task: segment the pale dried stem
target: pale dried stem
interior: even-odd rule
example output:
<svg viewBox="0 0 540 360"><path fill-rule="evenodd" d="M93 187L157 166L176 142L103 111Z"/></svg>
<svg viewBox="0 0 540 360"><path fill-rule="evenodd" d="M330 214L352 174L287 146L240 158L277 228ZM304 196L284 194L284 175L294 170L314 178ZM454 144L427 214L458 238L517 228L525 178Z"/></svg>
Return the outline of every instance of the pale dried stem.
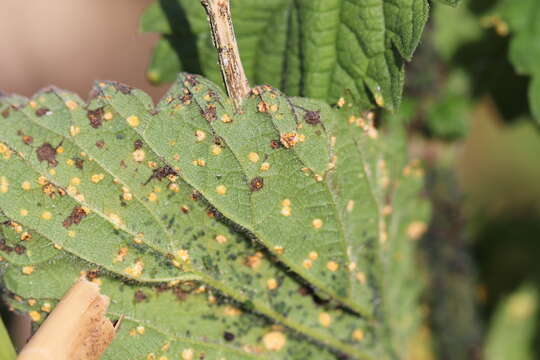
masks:
<svg viewBox="0 0 540 360"><path fill-rule="evenodd" d="M241 61L238 48L231 17L230 4L229 0L200 0L207 13L211 29L214 45L217 49L220 66L228 95L233 101L236 110L239 110L244 99L248 96L250 89Z"/></svg>
<svg viewBox="0 0 540 360"><path fill-rule="evenodd" d="M17 360L98 360L115 336L115 329L110 321L104 316L109 304L109 298L100 294L98 285L81 279L66 294L22 351Z"/></svg>

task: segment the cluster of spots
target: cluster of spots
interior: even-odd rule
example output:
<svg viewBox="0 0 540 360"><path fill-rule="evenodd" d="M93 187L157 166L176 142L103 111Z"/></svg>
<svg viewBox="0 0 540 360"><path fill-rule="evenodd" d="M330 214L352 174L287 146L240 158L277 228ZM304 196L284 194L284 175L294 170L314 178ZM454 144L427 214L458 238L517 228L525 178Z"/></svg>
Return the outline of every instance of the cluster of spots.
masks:
<svg viewBox="0 0 540 360"><path fill-rule="evenodd" d="M101 107L94 110L88 110L87 113L87 117L89 121L91 127L95 129L99 128L102 124L103 120L103 117L105 112L103 107Z"/></svg>
<svg viewBox="0 0 540 360"><path fill-rule="evenodd" d="M378 132L374 124L375 122L375 113L371 112L368 112L362 116L357 117L353 115L348 118L348 123L356 126L360 128L372 139L377 139L379 136Z"/></svg>
<svg viewBox="0 0 540 360"><path fill-rule="evenodd" d="M5 144L1 142L0 143L0 156L1 154L3 158L7 160L10 159L13 153L11 149Z"/></svg>
<svg viewBox="0 0 540 360"><path fill-rule="evenodd" d="M128 248L124 246L120 248L117 254L113 260L113 263L122 262L124 261L125 257L128 253Z"/></svg>
<svg viewBox="0 0 540 360"><path fill-rule="evenodd" d="M10 253L14 251L17 255L21 255L25 253L26 249L26 247L22 245L18 244L17 245L13 247L6 244L5 239L0 238L0 251L4 252L9 254Z"/></svg>
<svg viewBox="0 0 540 360"><path fill-rule="evenodd" d="M245 263L246 266L252 269L256 269L262 264L262 260L264 256L262 252L257 252L253 255L251 255L246 258Z"/></svg>
<svg viewBox="0 0 540 360"><path fill-rule="evenodd" d="M140 259L136 259L134 263L130 266L124 269L123 272L128 275L134 277L132 278L136 278L140 277L144 269L144 264L142 260Z"/></svg>
<svg viewBox="0 0 540 360"><path fill-rule="evenodd" d="M283 146L288 149L293 147L297 145L300 142L304 142L305 140L305 136L296 132L285 132L287 133L280 134L280 141Z"/></svg>
<svg viewBox="0 0 540 360"><path fill-rule="evenodd" d="M313 126L321 123L320 112L318 111L307 111L304 116L304 119L306 123Z"/></svg>
<svg viewBox="0 0 540 360"><path fill-rule="evenodd" d="M281 203L281 212L280 210L281 215L286 216L291 216L292 209L291 208L292 203L291 203L290 199L283 199Z"/></svg>

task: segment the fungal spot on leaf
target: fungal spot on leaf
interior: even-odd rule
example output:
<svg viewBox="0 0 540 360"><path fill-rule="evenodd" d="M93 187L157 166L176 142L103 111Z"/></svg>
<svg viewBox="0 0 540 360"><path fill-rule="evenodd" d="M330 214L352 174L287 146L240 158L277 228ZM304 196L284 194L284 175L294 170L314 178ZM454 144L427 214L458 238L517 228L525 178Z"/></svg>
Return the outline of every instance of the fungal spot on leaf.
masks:
<svg viewBox="0 0 540 360"><path fill-rule="evenodd" d="M201 114L206 118L208 122L212 122L216 120L217 118L217 114L216 107L214 104L210 104L204 111L201 111Z"/></svg>
<svg viewBox="0 0 540 360"><path fill-rule="evenodd" d="M276 140L272 140L270 143L270 147L273 149L277 149L281 147L282 145L280 141Z"/></svg>
<svg viewBox="0 0 540 360"><path fill-rule="evenodd" d="M102 124L104 112L103 106L94 110L88 110L87 113L87 117L89 121L91 126L96 129L100 127Z"/></svg>
<svg viewBox="0 0 540 360"><path fill-rule="evenodd" d="M303 142L305 139L304 135L300 134L296 132L288 132L280 135L280 141L282 145L286 148L291 148L295 146L298 142Z"/></svg>
<svg viewBox="0 0 540 360"><path fill-rule="evenodd" d="M312 125L316 125L320 123L321 122L320 117L320 112L318 111L309 111L304 115L304 119L306 123Z"/></svg>
<svg viewBox="0 0 540 360"><path fill-rule="evenodd" d="M225 331L223 335L224 340L228 342L230 342L234 340L235 339L235 335L233 333Z"/></svg>
<svg viewBox="0 0 540 360"><path fill-rule="evenodd" d="M40 108L35 111L36 116L41 117L45 115L49 115L53 113L48 108L44 107L42 108Z"/></svg>
<svg viewBox="0 0 540 360"><path fill-rule="evenodd" d="M168 165L164 165L166 166L163 166L153 170L152 176L143 184L146 185L153 179L156 179L160 181L164 178L170 176L170 175L177 176L178 174L173 168Z"/></svg>
<svg viewBox="0 0 540 360"><path fill-rule="evenodd" d="M134 142L134 150L138 150L142 148L143 147L143 143L142 140L138 139Z"/></svg>
<svg viewBox="0 0 540 360"><path fill-rule="evenodd" d="M7 108L1 112L2 116L5 118L7 118L10 114L10 108Z"/></svg>
<svg viewBox="0 0 540 360"><path fill-rule="evenodd" d="M56 154L57 156L56 149L49 143L43 143L36 151L36 153L37 157L40 162L45 161L51 166L55 167L59 164L58 163L56 159Z"/></svg>
<svg viewBox="0 0 540 360"><path fill-rule="evenodd" d="M134 295L134 299L136 303L139 303L145 301L147 297L142 290L137 290Z"/></svg>
<svg viewBox="0 0 540 360"><path fill-rule="evenodd" d="M134 128L139 126L140 125L140 121L139 117L135 115L130 115L126 120L129 125Z"/></svg>
<svg viewBox="0 0 540 360"><path fill-rule="evenodd" d="M112 84L114 88L122 93L122 94L127 95L131 93L132 89L130 86L120 83L117 82L113 82Z"/></svg>
<svg viewBox="0 0 540 360"><path fill-rule="evenodd" d="M267 350L274 351L278 351L280 350L285 346L286 342L286 337L282 332L278 331L272 331L263 336L263 339L262 339L264 346Z"/></svg>
<svg viewBox="0 0 540 360"><path fill-rule="evenodd" d="M73 225L78 225L87 215L86 211L80 206L75 206L72 211L70 215L64 220L62 224L64 228L68 228Z"/></svg>
<svg viewBox="0 0 540 360"><path fill-rule="evenodd" d="M104 147L105 143L103 140L97 140L95 144L97 148L102 149Z"/></svg>
<svg viewBox="0 0 540 360"><path fill-rule="evenodd" d="M264 181L262 177L256 177L252 179L250 183L250 187L251 191L257 191L261 190L264 186Z"/></svg>

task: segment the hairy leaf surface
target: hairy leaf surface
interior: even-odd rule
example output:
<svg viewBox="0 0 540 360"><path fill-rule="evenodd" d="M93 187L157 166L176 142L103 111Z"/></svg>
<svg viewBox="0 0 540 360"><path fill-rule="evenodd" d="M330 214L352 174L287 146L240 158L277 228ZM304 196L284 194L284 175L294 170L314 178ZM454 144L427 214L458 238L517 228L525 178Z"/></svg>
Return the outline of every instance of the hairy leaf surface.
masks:
<svg viewBox="0 0 540 360"><path fill-rule="evenodd" d="M254 83L266 83L279 88L289 95L298 95L325 100L332 103L338 99L343 90L347 89L358 103L366 107L375 104L392 109L399 105L403 83L403 62L410 59L420 39L428 14L428 2L424 0L248 0L232 1L232 11L242 59L248 78ZM163 37L155 52L149 70L149 78L156 82L171 81L179 70L196 71L197 65L209 79L217 83L220 79L219 70L208 30L205 13L197 1L185 0L160 0L151 5L142 17L141 24L142 31L162 33ZM193 62L193 57L198 58L198 65ZM177 56L183 59L178 63Z"/></svg>

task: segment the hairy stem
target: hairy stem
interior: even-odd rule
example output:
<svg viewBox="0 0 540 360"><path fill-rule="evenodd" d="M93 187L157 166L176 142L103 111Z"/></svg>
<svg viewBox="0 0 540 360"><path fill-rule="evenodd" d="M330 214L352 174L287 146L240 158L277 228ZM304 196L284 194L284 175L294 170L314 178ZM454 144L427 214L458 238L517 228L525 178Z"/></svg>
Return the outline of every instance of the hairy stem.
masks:
<svg viewBox="0 0 540 360"><path fill-rule="evenodd" d="M239 110L244 98L246 98L250 90L249 84L242 65L240 57L231 17L230 4L230 0L200 0L206 11L210 25L214 44L218 52L219 63L228 95L233 101L235 108Z"/></svg>

